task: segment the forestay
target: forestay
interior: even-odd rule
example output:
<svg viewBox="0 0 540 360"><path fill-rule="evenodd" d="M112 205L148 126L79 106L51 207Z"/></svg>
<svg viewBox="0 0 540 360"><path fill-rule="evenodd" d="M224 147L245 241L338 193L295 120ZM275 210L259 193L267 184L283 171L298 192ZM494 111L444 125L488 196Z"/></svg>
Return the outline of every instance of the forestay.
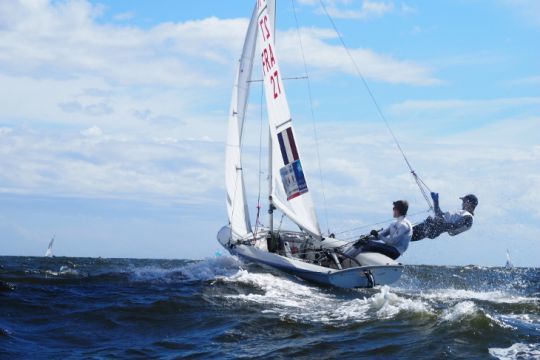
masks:
<svg viewBox="0 0 540 360"><path fill-rule="evenodd" d="M274 34L273 9L274 1L257 0L258 13L257 20L261 53L262 68L266 101L270 126L272 154L272 196L274 205L286 215L302 229L317 237L321 237L319 225L305 175L302 168L300 153L296 139L289 108L285 93L275 45Z"/></svg>
<svg viewBox="0 0 540 360"><path fill-rule="evenodd" d="M241 144L243 124L245 119L254 55L256 45L257 31L257 7L256 5L247 32L241 57L239 61L232 96L229 115L228 130L226 153L226 180L228 216L233 236L238 237L243 237L251 232L251 226L247 204L241 159Z"/></svg>

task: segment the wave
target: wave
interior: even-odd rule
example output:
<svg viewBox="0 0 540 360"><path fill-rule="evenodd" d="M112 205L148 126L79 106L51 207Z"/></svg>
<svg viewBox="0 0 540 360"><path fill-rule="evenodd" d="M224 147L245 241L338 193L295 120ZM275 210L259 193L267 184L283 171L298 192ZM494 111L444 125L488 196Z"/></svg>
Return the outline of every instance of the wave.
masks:
<svg viewBox="0 0 540 360"><path fill-rule="evenodd" d="M221 256L198 261L192 260L143 260L121 259L85 259L81 261L75 260L67 262L58 258L42 260L41 258L30 266L22 266L5 269L1 274L3 279L30 284L68 284L72 282L76 283L82 279L87 283L96 282L115 282L122 281L176 283L174 282L205 281L212 280L222 276L232 275L240 270L242 264L237 258L229 256ZM0 284L0 291L7 290L13 285L9 282L3 280Z"/></svg>
<svg viewBox="0 0 540 360"><path fill-rule="evenodd" d="M489 348L489 354L501 360L520 359L527 360L531 359L536 359L540 358L540 343L534 344L516 343L511 346L507 348Z"/></svg>
<svg viewBox="0 0 540 360"><path fill-rule="evenodd" d="M301 322L321 323L344 326L354 323L390 319L401 317L407 318L430 317L436 322L454 325L464 322L473 326L496 326L500 329L512 326L508 319L500 317L498 311L513 304L521 305L524 310L536 309L539 298L517 295L505 290L480 291L450 288L425 291L414 286L405 288L377 287L373 289L351 290L330 289L299 280L294 277L281 274L261 273L245 270L241 270L234 274L223 277L220 281L246 289L233 294L222 294L218 292L216 296L222 296L246 306L256 306L264 313L275 314L281 318ZM520 307L513 306L512 311L519 311ZM492 308L498 304L502 304L501 307Z"/></svg>
<svg viewBox="0 0 540 360"><path fill-rule="evenodd" d="M12 291L16 289L16 286L13 284L8 282L2 281L0 281L0 292L3 292Z"/></svg>
<svg viewBox="0 0 540 360"><path fill-rule="evenodd" d="M243 270L236 274L222 279L226 283L232 283L252 286L254 291L248 293L232 294L224 295L229 299L233 299L239 302L263 305L263 313L275 313L281 318L302 322L317 322L338 325L346 325L351 322L362 322L371 320L392 318L402 313L415 314L432 314L433 312L429 305L421 301L402 297L392 292L388 286L369 290L336 291L311 285L292 278L288 278L267 273L254 273Z"/></svg>
<svg viewBox="0 0 540 360"><path fill-rule="evenodd" d="M426 299L443 301L456 300L470 300L485 301L495 303L504 303L508 304L525 303L537 303L540 299L535 297L529 297L516 295L505 291L496 290L490 291L480 291L460 289L450 288L446 289L439 289L431 291L422 291L420 295L421 297Z"/></svg>
<svg viewBox="0 0 540 360"><path fill-rule="evenodd" d="M89 350L75 354L84 357L167 357L182 356L227 358L231 354L242 357L317 357L337 358L384 357L424 358L436 353L442 357L485 358L491 356L501 358L539 358L540 344L535 344L540 337L540 299L538 270L506 272L487 268L433 267L425 266L407 267L401 281L393 286L384 286L371 289L339 289L317 285L277 271L242 262L232 256L220 256L199 261L188 260L41 258L1 258L4 268L0 269L0 284L12 284L15 288L0 292L2 310L13 315L0 320L0 343L9 343L8 349L0 347L0 354L7 358L23 357L38 345L49 349L59 356L83 347Z"/></svg>
<svg viewBox="0 0 540 360"><path fill-rule="evenodd" d="M460 320L466 317L468 317L478 312L480 310L476 306L472 301L463 301L465 302L460 302L453 306L444 310L441 317L441 321L455 322Z"/></svg>
<svg viewBox="0 0 540 360"><path fill-rule="evenodd" d="M160 266L153 266L133 267L129 269L130 279L136 281L141 281L162 282L166 283L191 281L196 282L213 280L224 276L228 276L237 273L240 269L242 264L236 257L228 256L221 256L213 258L209 258L199 261L193 261L183 266L169 268L165 268Z"/></svg>
<svg viewBox="0 0 540 360"><path fill-rule="evenodd" d="M540 314L500 314L495 317L497 322L503 326L516 330L524 331L530 336L540 336Z"/></svg>

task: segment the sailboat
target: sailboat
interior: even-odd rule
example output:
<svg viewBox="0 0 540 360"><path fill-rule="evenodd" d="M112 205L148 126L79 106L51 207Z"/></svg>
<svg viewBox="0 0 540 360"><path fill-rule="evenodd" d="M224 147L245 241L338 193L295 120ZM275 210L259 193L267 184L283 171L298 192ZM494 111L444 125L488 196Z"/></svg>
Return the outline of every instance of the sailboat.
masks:
<svg viewBox="0 0 540 360"><path fill-rule="evenodd" d="M53 236L50 241L47 249L45 255L45 257L53 257L52 246L53 248L54 240L55 240L55 236Z"/></svg>
<svg viewBox="0 0 540 360"><path fill-rule="evenodd" d="M506 254L506 258L507 258L505 266L507 269L511 269L515 267L514 266L510 258L509 250L507 248Z"/></svg>
<svg viewBox="0 0 540 360"><path fill-rule="evenodd" d="M242 259L278 269L304 279L322 284L345 288L371 287L396 282L403 272L403 265L380 253L361 252L354 256L349 256L347 251L361 242L352 243L329 236L325 238L321 232L306 175L303 170L301 154L285 91L278 53L275 44L274 20L275 16L275 0L257 0L248 28L236 74L229 115L226 150L226 180L228 224L219 230L217 237L219 243L232 254ZM269 123L268 200L268 226L260 226L258 216L255 226L251 225L249 210L246 201L246 191L241 156L241 143L257 40L262 51L257 61L262 61L262 71L266 104ZM299 231L286 231L274 228L273 214L276 209L299 227Z"/></svg>

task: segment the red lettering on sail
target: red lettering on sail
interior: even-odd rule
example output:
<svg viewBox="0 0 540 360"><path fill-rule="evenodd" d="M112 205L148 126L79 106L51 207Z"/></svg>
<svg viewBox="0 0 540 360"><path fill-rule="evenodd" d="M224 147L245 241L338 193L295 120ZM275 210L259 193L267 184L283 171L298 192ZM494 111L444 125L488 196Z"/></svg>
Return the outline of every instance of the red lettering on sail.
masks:
<svg viewBox="0 0 540 360"><path fill-rule="evenodd" d="M274 68L273 67L275 64L275 60L271 45L270 44L269 42L268 47L270 59L270 68Z"/></svg>
<svg viewBox="0 0 540 360"><path fill-rule="evenodd" d="M271 69L271 67L268 52L266 48L265 48L262 53L261 55L262 57L262 63L263 73L264 75L270 71Z"/></svg>
<svg viewBox="0 0 540 360"><path fill-rule="evenodd" d="M259 22L261 30L261 32L264 41L268 40L270 37L270 32L267 25L268 17L269 16L265 15L264 16Z"/></svg>
<svg viewBox="0 0 540 360"><path fill-rule="evenodd" d="M278 75L278 71L276 70L272 76L270 78L271 83L273 88L274 98L275 100L281 93L281 89Z"/></svg>

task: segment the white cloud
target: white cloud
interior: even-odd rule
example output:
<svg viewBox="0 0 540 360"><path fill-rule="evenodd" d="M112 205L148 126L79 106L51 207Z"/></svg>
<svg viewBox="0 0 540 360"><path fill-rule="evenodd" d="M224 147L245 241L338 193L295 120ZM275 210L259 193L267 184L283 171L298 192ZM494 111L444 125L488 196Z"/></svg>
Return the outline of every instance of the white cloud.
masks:
<svg viewBox="0 0 540 360"><path fill-rule="evenodd" d="M400 9L401 13L405 15L409 14L413 14L417 12L416 8L406 3L402 2L400 5Z"/></svg>
<svg viewBox="0 0 540 360"><path fill-rule="evenodd" d="M397 7L393 1L382 1L364 0L360 1L348 0L325 0L324 4L330 16L334 18L343 19L358 19L363 20L381 17L387 14L395 12L405 15L415 13L416 9L406 3L401 3ZM319 0L299 0L299 4L310 6L317 6L318 8L317 13L324 14L324 12L320 5L321 4Z"/></svg>
<svg viewBox="0 0 540 360"><path fill-rule="evenodd" d="M536 0L498 0L497 2L502 6L518 15L522 19L527 23L534 26L540 26L540 17L537 15L540 14L540 3Z"/></svg>
<svg viewBox="0 0 540 360"><path fill-rule="evenodd" d="M84 1L53 2L43 1L29 2L13 1L0 4L0 52L0 69L5 74L62 79L77 77L101 77L113 84L124 85L138 85L171 86L188 88L193 84L200 86L210 86L216 83L213 75L219 72L203 72L193 63L203 61L216 62L228 64L241 46L241 40L247 24L246 19L222 20L215 18L179 23L164 23L147 30L129 26L99 24L96 20L103 9Z"/></svg>
<svg viewBox="0 0 540 360"><path fill-rule="evenodd" d="M348 9L340 8L336 6L331 6L327 7L328 12L331 16L335 18L350 19L364 19L376 17L380 17L387 13L391 12L395 9L393 3L388 2L372 1L364 0L361 4L359 9Z"/></svg>
<svg viewBox="0 0 540 360"><path fill-rule="evenodd" d="M97 126L93 126L89 128L82 131L81 130L81 135L89 137L98 137L102 135L103 135L103 131Z"/></svg>
<svg viewBox="0 0 540 360"><path fill-rule="evenodd" d="M540 76L529 76L527 77L523 77L516 80L512 83L519 85L524 85L522 84L529 85L539 85L540 83Z"/></svg>
<svg viewBox="0 0 540 360"><path fill-rule="evenodd" d="M0 184L1 192L64 197L68 196L135 200L151 202L182 203L213 203L217 200L212 194L224 188L220 177L223 156L222 152L223 142L214 146L207 142L178 140L170 143L151 141L126 136L120 137L106 136L98 126L93 126L80 132L81 136L71 133L65 133L59 138L57 134L48 135L20 129L4 135L0 144L0 166L11 171L2 173Z"/></svg>
<svg viewBox="0 0 540 360"><path fill-rule="evenodd" d="M104 103L91 104L87 105L83 105L77 101L69 101L71 102L60 103L59 106L62 110L68 113L81 113L86 114L92 116L101 116L113 113L113 110L110 106Z"/></svg>
<svg viewBox="0 0 540 360"><path fill-rule="evenodd" d="M0 136L2 135L6 135L12 132L12 129L8 127L0 127Z"/></svg>
<svg viewBox="0 0 540 360"><path fill-rule="evenodd" d="M372 80L396 84L404 84L426 86L440 84L441 80L433 75L433 70L410 61L398 60L390 56L378 53L366 48L351 48L350 52L361 70L364 76ZM344 48L339 45L331 45L327 40L334 40L337 36L333 30L314 28L302 28L301 33L304 52L309 55L305 58L309 68L326 73L343 73L356 75L355 69ZM299 64L302 58L298 44L298 36L296 30L291 30L279 34L280 40L277 45L280 51L281 60L292 65Z"/></svg>
<svg viewBox="0 0 540 360"><path fill-rule="evenodd" d="M4 193L99 198L115 198L153 202L213 205L217 208L223 204L223 165L226 116L235 59L241 47L247 20L211 18L181 23L166 23L147 29L102 23L96 20L104 10L87 2L1 1L0 6L0 124L0 168L9 170L0 173L0 191ZM499 239L514 236L531 239L540 215L537 211L540 152L536 117L517 116L511 119L455 136L443 135L431 142L417 135L420 128L409 129L409 123L397 129L414 164L430 185L443 194L446 208L457 207L457 197L464 192L478 192L481 202L475 232L463 236L467 239L480 235ZM415 211L424 209L423 201L393 145L380 124L353 124L330 122L319 126L322 163L332 227L345 229L353 224L365 224L388 218L391 201L399 197L408 197ZM366 78L377 81L414 85L432 85L440 83L431 68L366 49L351 49ZM427 111L431 116L453 112L454 116L479 113L497 115L505 109L538 106L538 97L516 99L405 101L391 107L392 114L412 115ZM341 47L335 45L335 32L320 28L303 28L302 36L309 66L317 74L354 74L354 70ZM316 155L311 130L296 122L310 186L322 214ZM279 32L278 44L282 61L288 69L302 69L296 31ZM258 169L258 132L246 141L245 168ZM256 169L246 179L252 200L259 183ZM259 109L253 105L250 111L257 113ZM523 213L532 220L522 220ZM522 230L517 224L527 224Z"/></svg>
<svg viewBox="0 0 540 360"><path fill-rule="evenodd" d="M449 114L447 112L458 113L462 115L468 114L470 115L479 114L489 114L501 112L503 110L511 108L530 106L536 106L540 105L540 97L522 97L520 98L507 98L489 99L481 100L477 99L471 100L454 99L434 100L408 100L392 105L389 109L391 113L396 114L411 113L415 114L420 113L435 113L433 112Z"/></svg>

